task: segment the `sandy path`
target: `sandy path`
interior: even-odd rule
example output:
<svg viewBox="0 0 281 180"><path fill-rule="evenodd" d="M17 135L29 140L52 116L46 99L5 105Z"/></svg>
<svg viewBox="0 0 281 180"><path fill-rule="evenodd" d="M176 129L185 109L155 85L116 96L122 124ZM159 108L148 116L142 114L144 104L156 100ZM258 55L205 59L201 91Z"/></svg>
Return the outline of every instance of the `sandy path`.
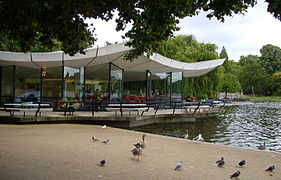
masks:
<svg viewBox="0 0 281 180"><path fill-rule="evenodd" d="M147 139L147 148L143 150L144 155L140 157L140 162L134 160L131 151L133 148L133 144L141 140L142 133L113 128L102 129L100 126L90 125L52 124L48 125L0 125L0 179L19 179L23 180L28 179L169 179L212 180L229 179L229 175L240 169L241 173L240 179L255 180L281 180L281 154L272 152L252 150L190 141L176 138L148 134ZM91 136L95 136L102 140L109 138L110 142L106 145L99 142L91 142ZM277 167L272 177L264 171L268 166L273 164ZM226 163L224 168L218 168L214 162L224 156ZM184 163L182 171L174 171L175 166L180 159ZM239 161L245 159L247 163L245 168L236 168L235 166ZM102 159L106 159L108 162L104 168L96 164Z"/></svg>

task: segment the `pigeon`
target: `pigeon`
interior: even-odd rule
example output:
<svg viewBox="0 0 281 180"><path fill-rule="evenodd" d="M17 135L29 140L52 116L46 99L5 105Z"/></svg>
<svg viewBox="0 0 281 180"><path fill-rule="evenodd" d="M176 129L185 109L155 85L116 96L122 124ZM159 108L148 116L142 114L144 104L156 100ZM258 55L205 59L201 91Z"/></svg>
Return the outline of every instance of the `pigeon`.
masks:
<svg viewBox="0 0 281 180"><path fill-rule="evenodd" d="M100 128L104 129L108 126L104 125Z"/></svg>
<svg viewBox="0 0 281 180"><path fill-rule="evenodd" d="M109 139L105 139L107 140L104 140L100 143L107 144L109 141Z"/></svg>
<svg viewBox="0 0 281 180"><path fill-rule="evenodd" d="M237 167L241 167L245 166L246 162L247 161L243 160L241 161L240 161Z"/></svg>
<svg viewBox="0 0 281 180"><path fill-rule="evenodd" d="M186 133L181 136L181 138L186 139L188 139L188 129L186 129Z"/></svg>
<svg viewBox="0 0 281 180"><path fill-rule="evenodd" d="M196 137L192 139L195 141L204 141L204 137L203 139L202 134L200 134Z"/></svg>
<svg viewBox="0 0 281 180"><path fill-rule="evenodd" d="M240 176L241 172L239 171L238 171L234 173L230 176L230 179L234 178L238 178Z"/></svg>
<svg viewBox="0 0 281 180"><path fill-rule="evenodd" d="M269 172L273 172L273 171L275 168L275 166L273 165L269 167L264 171Z"/></svg>
<svg viewBox="0 0 281 180"><path fill-rule="evenodd" d="M93 136L92 139L94 142L99 141L96 137Z"/></svg>
<svg viewBox="0 0 281 180"><path fill-rule="evenodd" d="M176 166L174 170L181 170L182 166L183 166L183 162L181 161L179 161Z"/></svg>
<svg viewBox="0 0 281 180"><path fill-rule="evenodd" d="M137 155L138 159L137 159L139 162L139 157L142 153L142 149L140 148L135 148L130 152L132 152L134 157L136 157Z"/></svg>
<svg viewBox="0 0 281 180"><path fill-rule="evenodd" d="M225 163L224 158L222 156L221 159L217 161L216 160L216 164L218 164L218 167L223 167Z"/></svg>
<svg viewBox="0 0 281 180"><path fill-rule="evenodd" d="M265 150L266 148L265 141L263 144L259 143L259 145L258 149L261 150Z"/></svg>
<svg viewBox="0 0 281 180"><path fill-rule="evenodd" d="M103 166L105 166L106 162L106 160L104 159L100 161L100 165Z"/></svg>

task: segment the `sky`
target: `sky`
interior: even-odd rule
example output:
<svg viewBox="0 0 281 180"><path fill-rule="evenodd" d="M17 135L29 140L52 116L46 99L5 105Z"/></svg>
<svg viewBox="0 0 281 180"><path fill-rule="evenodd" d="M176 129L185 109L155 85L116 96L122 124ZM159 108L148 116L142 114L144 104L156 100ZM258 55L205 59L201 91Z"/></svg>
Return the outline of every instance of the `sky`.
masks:
<svg viewBox="0 0 281 180"><path fill-rule="evenodd" d="M219 54L223 46L226 48L230 60L239 61L241 55L246 56L250 54L255 55L260 55L260 49L267 44L272 44L281 48L281 22L273 17L270 13L267 12L267 4L263 1L259 0L257 4L252 8L248 8L247 12L243 15L235 15L232 17L226 17L224 23L219 22L215 17L210 20L206 17L206 13L201 13L197 16L183 18L178 25L181 29L174 34L177 35L193 35L199 42L216 44L218 47L217 51ZM106 41L114 43L115 42L123 42L121 37L125 32L116 32L115 29L116 24L115 24L114 20L107 22L100 20L86 20L89 22L93 22L96 29L95 33L98 39L95 45L100 47L104 46Z"/></svg>

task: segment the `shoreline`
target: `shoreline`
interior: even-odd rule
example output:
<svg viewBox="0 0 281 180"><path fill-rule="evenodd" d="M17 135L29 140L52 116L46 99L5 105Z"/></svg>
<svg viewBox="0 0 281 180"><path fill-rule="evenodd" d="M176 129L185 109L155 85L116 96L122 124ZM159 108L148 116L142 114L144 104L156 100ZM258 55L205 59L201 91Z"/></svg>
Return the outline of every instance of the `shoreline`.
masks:
<svg viewBox="0 0 281 180"><path fill-rule="evenodd" d="M273 179L280 179L281 175L281 153L268 151L263 151L203 142L196 142L189 140L147 133L147 148L144 149L139 161L135 160L131 152L133 148L133 144L139 142L143 133L129 130L108 127L104 129L96 125L61 124L6 125L0 124L0 179L192 179L196 180L219 179L229 179L230 175L239 170L241 171L240 179L251 179L256 180ZM98 139L103 140L109 138L110 142L105 145L99 142L92 142L90 138L95 135ZM226 162L224 168L220 168L214 163L223 156ZM273 164L277 167L272 176L264 170ZM183 167L181 171L173 171L176 165L179 160L183 160ZM243 169L235 167L242 159L246 159L246 165ZM104 168L97 165L102 158L108 161Z"/></svg>

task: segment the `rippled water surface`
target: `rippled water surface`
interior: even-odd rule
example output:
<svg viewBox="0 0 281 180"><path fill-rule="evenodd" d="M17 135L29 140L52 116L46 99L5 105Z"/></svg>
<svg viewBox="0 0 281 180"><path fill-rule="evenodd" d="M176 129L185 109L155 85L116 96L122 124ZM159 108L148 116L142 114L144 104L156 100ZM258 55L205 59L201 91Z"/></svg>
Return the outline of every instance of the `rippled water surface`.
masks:
<svg viewBox="0 0 281 180"><path fill-rule="evenodd" d="M184 123L158 124L150 125L134 128L133 130L143 131L145 132L170 136L179 137L184 133L187 128L189 131L189 140L201 133L206 141L219 144L229 145L256 149L260 143L266 142L267 150L281 152L281 102L269 102L267 103L257 103L232 107L227 107L225 112L220 114L215 118L203 120L195 123Z"/></svg>

